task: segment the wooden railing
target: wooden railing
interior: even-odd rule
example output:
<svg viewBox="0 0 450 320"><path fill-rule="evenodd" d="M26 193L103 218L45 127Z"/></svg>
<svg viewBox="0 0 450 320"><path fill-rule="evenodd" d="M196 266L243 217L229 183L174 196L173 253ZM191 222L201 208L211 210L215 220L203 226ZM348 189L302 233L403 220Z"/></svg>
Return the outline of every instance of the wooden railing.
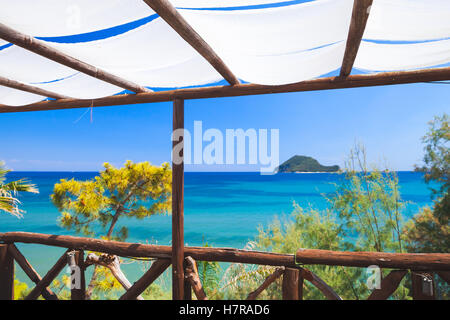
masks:
<svg viewBox="0 0 450 320"><path fill-rule="evenodd" d="M91 265L95 264L109 267L126 291L120 298L126 300L142 299L141 295L171 264L172 250L170 246L153 245L121 242L79 237L19 232L0 233L0 299L14 299L14 260L23 269L25 273L36 285L27 296L25 300L34 300L41 296L48 300L58 300L57 296L49 287L51 283L65 267L69 266L74 270L79 270L78 285L71 289L71 298L75 300L84 300L86 295L85 270ZM303 282L308 281L322 292L328 300L342 300L338 294L314 273L304 267L306 265L323 265L353 267L363 267L376 266L380 268L393 269L381 282L381 288L373 290L368 299L372 300L387 299L393 294L407 273L411 272L413 299L435 299L434 273L446 281L450 282L450 254L429 254L361 252L339 252L323 250L301 249L294 254L282 254L226 248L196 247L185 247L185 299L191 299L192 290L199 300L207 300L197 271L196 261L212 261L251 264L276 266L275 271L265 279L263 283L248 295L247 300L254 300L273 282L282 277L282 298L288 300L301 300L303 296ZM14 243L29 243L60 247L67 249L45 276L41 277L17 248ZM142 277L132 285L121 272L117 257L152 258L156 259ZM90 251L104 253L99 256L91 252L85 259L85 251Z"/></svg>

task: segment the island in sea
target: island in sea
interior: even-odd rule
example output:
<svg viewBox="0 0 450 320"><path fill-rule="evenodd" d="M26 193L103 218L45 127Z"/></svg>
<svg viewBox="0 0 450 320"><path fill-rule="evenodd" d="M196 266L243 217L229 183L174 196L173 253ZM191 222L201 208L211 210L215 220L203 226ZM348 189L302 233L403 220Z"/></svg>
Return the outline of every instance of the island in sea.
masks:
<svg viewBox="0 0 450 320"><path fill-rule="evenodd" d="M340 169L338 165L328 166L321 165L317 160L311 157L297 155L292 157L288 160L281 164L278 168L278 172L283 173L289 173L296 172L294 173L307 172L336 172Z"/></svg>

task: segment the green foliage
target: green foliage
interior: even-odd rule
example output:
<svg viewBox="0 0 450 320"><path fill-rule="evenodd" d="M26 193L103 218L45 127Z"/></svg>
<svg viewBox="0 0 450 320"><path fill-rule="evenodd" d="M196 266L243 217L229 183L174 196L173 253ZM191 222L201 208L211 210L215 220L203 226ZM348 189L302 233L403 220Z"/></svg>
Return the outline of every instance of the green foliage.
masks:
<svg viewBox="0 0 450 320"><path fill-rule="evenodd" d="M305 210L295 203L291 219L287 218L281 220L277 217L266 229L260 228L257 238L258 248L269 251L280 253L294 253L300 248L310 248L328 250L347 250L352 246L344 240L344 235L342 226L337 222L332 212L328 210L322 212L311 208ZM365 284L354 286L359 283L362 276L362 270L355 268L345 268L313 265L306 267L314 272L333 288L336 288L341 296L345 299L359 299L366 291ZM305 282L304 299L324 299L324 296L314 287ZM281 287L278 285L278 298L281 298Z"/></svg>
<svg viewBox="0 0 450 320"><path fill-rule="evenodd" d="M265 278L275 271L275 267L258 265L260 266L232 263L227 269L221 281L220 290L221 296L220 294L221 299L245 300L249 294L251 292L258 288L263 282ZM266 300L275 300L281 298L281 278L279 278L260 294L257 299Z"/></svg>
<svg viewBox="0 0 450 320"><path fill-rule="evenodd" d="M266 277L275 271L275 267L260 265L253 265L237 263L232 263L225 271L219 284L220 287L219 294L214 297L220 299L242 300L246 299L248 295L262 284ZM281 278L279 278L260 294L257 299L270 300L280 299ZM244 250L254 250L257 246L257 242L251 241L245 245Z"/></svg>
<svg viewBox="0 0 450 320"><path fill-rule="evenodd" d="M439 188L434 190L435 193L442 196L447 193L450 186L450 147L449 143L450 139L450 133L449 116L445 112L442 116L435 116L433 120L429 122L429 128L427 134L421 139L425 145L424 167L416 168L416 170L425 172L425 179L427 182L434 181L439 183Z"/></svg>
<svg viewBox="0 0 450 320"><path fill-rule="evenodd" d="M123 226L115 232L115 227L121 217L142 219L157 214L163 214L168 213L171 205L171 182L172 174L169 164L165 163L160 167L154 166L147 162L137 163L127 161L123 168L117 168L107 163L103 164L105 168L94 180L80 181L63 179L55 185L51 199L61 213L60 225L68 229L88 236L125 241L128 236L128 229ZM87 296L92 299L99 297L103 299L113 298L116 292L122 288L109 269L102 266L96 265L87 290ZM101 235L97 234L99 229L104 233Z"/></svg>
<svg viewBox="0 0 450 320"><path fill-rule="evenodd" d="M111 270L103 266L96 265L94 271L93 276L88 286L92 288L91 300L103 299L109 300L116 299L119 292L123 291L123 287L114 276L111 271Z"/></svg>
<svg viewBox="0 0 450 320"><path fill-rule="evenodd" d="M142 293L142 297L146 300L171 300L171 292L162 288L162 286L155 283L151 285Z"/></svg>
<svg viewBox="0 0 450 320"><path fill-rule="evenodd" d="M437 198L434 201L433 209L425 208L414 217L412 221L407 224L404 231L407 242L408 250L412 252L439 252L448 253L450 249L450 242L449 238L450 230L449 220L450 216L450 195L449 191L450 185L450 135L449 118L447 114L435 117L430 123L429 130L423 138L423 142L426 143L424 161L425 165L421 168L416 168L416 170L425 172L425 180L428 182L434 182L439 186L432 189Z"/></svg>
<svg viewBox="0 0 450 320"><path fill-rule="evenodd" d="M305 210L294 202L294 211L292 215L293 219L285 219L281 220L277 216L266 230L259 226L257 240L258 246L273 252L294 253L300 248L310 248L328 250L337 250L344 245L340 227L329 210L323 212L313 209Z"/></svg>
<svg viewBox="0 0 450 320"><path fill-rule="evenodd" d="M5 183L7 173L11 172L11 170L6 169L3 162L0 162L0 212L3 211L11 214L17 217L22 217L24 211L19 208L20 202L16 197L19 192L26 192L37 193L39 192L35 184L31 184L28 180L22 179Z"/></svg>
<svg viewBox="0 0 450 320"><path fill-rule="evenodd" d="M336 193L328 199L331 208L338 216L342 222L341 226L343 235L354 239L354 249L358 251L403 252L401 231L402 227L402 213L407 203L401 199L397 174L386 169L382 171L375 167L370 170L367 164L365 149L361 146L357 146L351 152L345 171L345 178L337 187Z"/></svg>
<svg viewBox="0 0 450 320"><path fill-rule="evenodd" d="M313 208L304 209L294 203L294 210L291 217L282 219L277 218L266 228L259 228L259 233L257 237L257 245L259 249L281 253L294 253L300 248L319 249L341 251L391 251L400 252L404 250L402 235L402 211L405 206L405 202L401 200L396 174L387 170L368 169L364 148L358 146L352 151L346 166L341 184L336 185L336 193L327 199L330 204L330 209L320 211ZM330 266L311 265L305 267L315 273L334 289L344 299L366 299L370 292L365 283L367 275L365 269ZM304 299L324 299L323 295L306 281L304 291ZM408 291L403 284L394 293L393 298L402 299L407 297ZM279 297L281 290L280 286L277 291Z"/></svg>
<svg viewBox="0 0 450 320"><path fill-rule="evenodd" d="M311 157L297 155L292 157L279 166L278 172L335 172L339 171L339 166L335 165L336 166L324 166L320 164L317 160Z"/></svg>
<svg viewBox="0 0 450 320"><path fill-rule="evenodd" d="M92 180L85 181L67 180L63 179L54 186L54 191L51 197L54 204L61 213L60 224L67 229L72 229L79 233L89 236L96 236L95 226L99 224L106 233L106 238L124 241L128 235L128 228L122 227L113 235L114 228L120 217L125 217L141 219L156 214L168 213L171 203L171 170L167 162L160 167L152 166L149 162L135 163L127 161L123 168L116 168L108 163L104 164L105 170L101 171L99 176Z"/></svg>
<svg viewBox="0 0 450 320"><path fill-rule="evenodd" d="M218 262L201 261L197 261L197 266L199 277L206 295L210 299L214 298L217 299L221 296L219 284L220 280L221 268ZM211 247L206 241L203 245L203 247Z"/></svg>
<svg viewBox="0 0 450 320"><path fill-rule="evenodd" d="M64 275L64 274L60 276L60 277L53 280L50 286L51 290L57 295L59 300L71 300L71 294L70 289L71 281L70 276Z"/></svg>
<svg viewBox="0 0 450 320"><path fill-rule="evenodd" d="M95 279L89 284L93 287L92 292L89 296L89 300L116 300L121 292L124 292L123 288L114 277L109 269L100 266L96 266L95 273ZM50 286L53 292L57 295L59 300L71 300L71 293L70 289L71 285L71 280L70 276L64 274L53 281Z"/></svg>
<svg viewBox="0 0 450 320"><path fill-rule="evenodd" d="M449 224L441 224L429 207L425 207L405 225L405 235L406 245L409 252L430 253L434 252L439 253L450 253L450 228Z"/></svg>
<svg viewBox="0 0 450 320"><path fill-rule="evenodd" d="M28 295L31 290L32 289L29 289L26 283L21 282L17 279L15 277L14 282L14 300L22 300Z"/></svg>

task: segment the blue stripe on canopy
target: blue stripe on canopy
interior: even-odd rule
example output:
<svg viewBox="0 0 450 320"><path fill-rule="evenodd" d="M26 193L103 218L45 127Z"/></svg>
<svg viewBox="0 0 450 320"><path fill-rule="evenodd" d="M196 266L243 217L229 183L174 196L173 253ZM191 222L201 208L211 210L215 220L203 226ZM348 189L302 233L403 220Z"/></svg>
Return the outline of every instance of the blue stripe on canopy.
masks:
<svg viewBox="0 0 450 320"><path fill-rule="evenodd" d="M36 38L45 41L59 43L75 43L95 41L105 39L128 32L142 26L154 20L160 16L157 14L154 14L137 20L113 27L86 33L65 36L43 37L36 36ZM314 1L316 0L290 0L281 2L242 6L226 7L196 8L183 8L179 7L178 9L193 10L205 10L222 11L245 10L260 9L282 7L308 2ZM13 44L7 44L0 47L0 51L12 45Z"/></svg>
<svg viewBox="0 0 450 320"><path fill-rule="evenodd" d="M68 43L87 42L99 40L104 39L122 34L137 28L150 22L154 20L160 16L156 14L149 15L150 16L134 21L120 25L109 28L91 32L74 35L51 37L35 37L38 39L50 42L63 43Z"/></svg>
<svg viewBox="0 0 450 320"><path fill-rule="evenodd" d="M200 8L178 7L176 8L179 9L191 10L218 11L224 11L247 10L262 9L271 8L282 7L303 3L316 1L314 0L289 0L287 1L278 2L272 3L268 3L252 5L239 6L221 7Z"/></svg>
<svg viewBox="0 0 450 320"><path fill-rule="evenodd" d="M0 51L7 48L12 46L14 44L10 43L7 43L7 44L0 46Z"/></svg>

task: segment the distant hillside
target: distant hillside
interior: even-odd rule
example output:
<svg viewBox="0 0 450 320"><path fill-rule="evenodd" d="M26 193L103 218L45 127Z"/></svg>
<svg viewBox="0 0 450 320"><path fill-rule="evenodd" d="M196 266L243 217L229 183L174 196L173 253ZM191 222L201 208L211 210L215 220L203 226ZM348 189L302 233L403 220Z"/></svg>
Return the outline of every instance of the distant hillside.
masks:
<svg viewBox="0 0 450 320"><path fill-rule="evenodd" d="M339 165L329 166L324 166L320 164L317 160L311 157L297 155L292 157L279 166L278 172L335 172L339 170Z"/></svg>

